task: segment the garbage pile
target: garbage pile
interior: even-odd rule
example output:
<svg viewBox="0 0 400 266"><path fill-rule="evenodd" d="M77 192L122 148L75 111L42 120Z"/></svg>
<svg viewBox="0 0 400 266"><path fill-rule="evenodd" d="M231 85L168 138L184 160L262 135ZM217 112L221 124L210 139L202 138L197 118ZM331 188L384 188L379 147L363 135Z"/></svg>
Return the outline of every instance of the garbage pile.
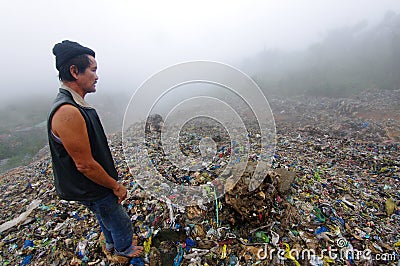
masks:
<svg viewBox="0 0 400 266"><path fill-rule="evenodd" d="M125 160L120 133L110 136L110 145L121 181L129 189L130 197L123 204L131 218L139 243L146 249L142 257L128 261L128 265L280 265L398 265L400 258L400 137L400 93L395 91L370 90L348 99L300 97L283 98L276 96L269 100L274 114L277 131L277 144L272 163L272 169L268 171L262 183L254 190L250 191L246 177L252 173L247 172L220 197L203 204L187 207L176 206L167 201L162 201L140 187L128 169L136 166ZM40 157L29 165L11 170L1 177L0 252L1 265L120 265L102 253L100 238L101 233L94 216L84 207L77 203L60 200L55 193L49 152L42 152ZM218 180L219 167L212 169L209 165L192 169L186 169L178 175L172 175L176 169L166 167L161 169L181 185L196 185ZM182 143L181 149L189 154L196 153L196 132L186 139L192 144ZM221 166L229 154L228 147L219 149L217 163ZM155 152L160 148L156 142L148 142ZM249 161L250 165L257 160L252 157ZM163 162L162 158L154 156L159 162Z"/></svg>

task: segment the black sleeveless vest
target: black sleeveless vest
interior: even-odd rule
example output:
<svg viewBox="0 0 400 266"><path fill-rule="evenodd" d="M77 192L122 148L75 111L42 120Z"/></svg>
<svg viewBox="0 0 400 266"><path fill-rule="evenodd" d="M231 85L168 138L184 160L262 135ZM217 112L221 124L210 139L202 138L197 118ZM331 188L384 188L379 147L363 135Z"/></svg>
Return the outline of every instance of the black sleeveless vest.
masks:
<svg viewBox="0 0 400 266"><path fill-rule="evenodd" d="M85 121L91 148L92 156L104 169L111 177L117 180L118 176L103 127L95 109L91 108L86 108L79 105L73 100L71 93L64 89L60 89L49 115L47 124L49 144L51 153L55 188L59 197L65 200L84 201L94 201L102 198L113 191L97 184L78 171L73 160L69 155L62 144L55 137L51 131L51 120L56 110L61 106L65 104L69 104L74 106L79 109Z"/></svg>

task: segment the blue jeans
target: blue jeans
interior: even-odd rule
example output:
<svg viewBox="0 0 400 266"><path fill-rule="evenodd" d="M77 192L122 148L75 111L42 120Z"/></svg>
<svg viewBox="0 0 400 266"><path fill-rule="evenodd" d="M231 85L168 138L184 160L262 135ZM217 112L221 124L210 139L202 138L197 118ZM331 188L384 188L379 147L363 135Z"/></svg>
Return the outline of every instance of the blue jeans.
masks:
<svg viewBox="0 0 400 266"><path fill-rule="evenodd" d="M106 239L106 248L110 250L114 247L117 254L125 256L131 253L133 232L132 223L128 215L120 203L118 205L118 198L112 193L99 200L98 201L82 201L80 202L95 214Z"/></svg>

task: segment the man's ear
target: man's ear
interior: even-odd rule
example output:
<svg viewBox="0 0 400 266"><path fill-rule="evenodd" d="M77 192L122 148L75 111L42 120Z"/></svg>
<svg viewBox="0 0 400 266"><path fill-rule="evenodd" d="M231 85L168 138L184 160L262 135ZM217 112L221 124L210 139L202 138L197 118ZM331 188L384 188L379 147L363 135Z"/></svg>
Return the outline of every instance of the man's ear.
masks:
<svg viewBox="0 0 400 266"><path fill-rule="evenodd" d="M70 72L73 78L74 77L76 79L77 79L79 71L78 70L77 66L73 65L71 65L70 68Z"/></svg>

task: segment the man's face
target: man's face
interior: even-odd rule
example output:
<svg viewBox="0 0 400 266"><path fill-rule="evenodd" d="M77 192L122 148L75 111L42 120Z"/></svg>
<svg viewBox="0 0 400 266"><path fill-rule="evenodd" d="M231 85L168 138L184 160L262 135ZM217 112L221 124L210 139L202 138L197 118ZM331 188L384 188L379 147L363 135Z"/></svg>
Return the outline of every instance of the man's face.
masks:
<svg viewBox="0 0 400 266"><path fill-rule="evenodd" d="M96 75L97 67L97 63L94 57L89 55L88 55L90 63L89 67L82 73L78 74L77 82L82 89L87 93L91 93L96 91L96 85L98 78L97 73Z"/></svg>

